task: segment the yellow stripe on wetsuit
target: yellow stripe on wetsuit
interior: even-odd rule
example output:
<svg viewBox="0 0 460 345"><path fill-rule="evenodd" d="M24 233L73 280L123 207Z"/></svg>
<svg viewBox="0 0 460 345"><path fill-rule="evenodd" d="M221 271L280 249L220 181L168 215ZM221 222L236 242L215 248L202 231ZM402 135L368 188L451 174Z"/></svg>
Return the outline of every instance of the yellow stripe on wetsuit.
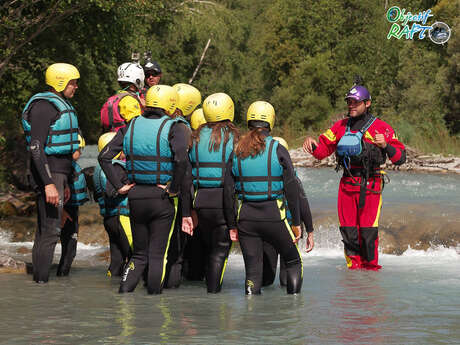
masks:
<svg viewBox="0 0 460 345"><path fill-rule="evenodd" d="M293 233L286 217L286 207L283 200L281 199L277 199L277 205L280 212L281 221L282 220L284 220L284 223L291 237L292 241L296 240L295 239L295 235ZM301 254L299 249L297 245L297 243L294 243L299 255L301 263L301 276L303 279L303 262Z"/></svg>
<svg viewBox="0 0 460 345"><path fill-rule="evenodd" d="M229 252L225 260L222 271L220 280L220 284L222 284L223 279L226 267L228 260L228 256L229 256L231 251L233 247L233 241L232 241L229 251Z"/></svg>
<svg viewBox="0 0 460 345"><path fill-rule="evenodd" d="M168 238L167 246L166 247L163 262L163 270L162 274L161 283L163 283L166 271L167 258L168 250L170 245L170 241L172 234L173 233L176 219L178 206L178 197L173 197L172 199L174 203L174 217L171 226ZM180 230L181 232L180 228L179 231L178 236L180 236Z"/></svg>
<svg viewBox="0 0 460 345"><path fill-rule="evenodd" d="M133 239L129 216L123 215L119 215L119 220L121 225L128 240L129 245L132 250L133 248Z"/></svg>

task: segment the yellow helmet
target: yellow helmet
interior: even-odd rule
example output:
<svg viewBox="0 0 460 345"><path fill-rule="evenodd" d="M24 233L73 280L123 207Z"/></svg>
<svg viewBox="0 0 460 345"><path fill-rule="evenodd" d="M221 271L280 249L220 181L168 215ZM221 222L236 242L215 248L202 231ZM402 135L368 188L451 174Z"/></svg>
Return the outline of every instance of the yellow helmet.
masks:
<svg viewBox="0 0 460 345"><path fill-rule="evenodd" d="M273 107L270 103L263 101L256 101L249 106L247 113L247 122L254 120L263 121L268 123L270 127L270 130L272 130L274 126L275 118L275 111Z"/></svg>
<svg viewBox="0 0 460 345"><path fill-rule="evenodd" d="M79 149L81 149L85 148L85 144L86 146L84 138L79 134L78 135L79 145Z"/></svg>
<svg viewBox="0 0 460 345"><path fill-rule="evenodd" d="M169 115L173 114L176 108L177 103L178 99L178 95L176 91L173 87L166 85L157 85L150 87L146 95L146 107L155 107L160 108L166 111Z"/></svg>
<svg viewBox="0 0 460 345"><path fill-rule="evenodd" d="M116 132L109 132L101 135L98 140L98 151L101 152L104 147L113 139L116 134Z"/></svg>
<svg viewBox="0 0 460 345"><path fill-rule="evenodd" d="M49 66L46 71L45 76L45 80L46 84L54 88L58 92L62 92L66 87L69 81L75 79L80 79L80 74L77 68L71 64L63 63L56 63Z"/></svg>
<svg viewBox="0 0 460 345"><path fill-rule="evenodd" d="M223 93L216 93L209 96L204 100L203 105L203 110L204 116L207 122L217 122L225 120L233 121L234 117L234 104L231 98L227 94Z"/></svg>
<svg viewBox="0 0 460 345"><path fill-rule="evenodd" d="M192 113L190 121L191 126L193 130L195 130L202 124L206 123L206 120L203 113L203 109L201 108L199 108Z"/></svg>
<svg viewBox="0 0 460 345"><path fill-rule="evenodd" d="M108 132L101 135L98 140L98 151L101 152L106 145L113 139L116 134L116 132ZM113 159L117 159L121 154L121 152L117 154Z"/></svg>
<svg viewBox="0 0 460 345"><path fill-rule="evenodd" d="M279 143L280 144L286 148L286 150L289 150L289 147L287 141L281 137L273 137L273 139L278 141Z"/></svg>
<svg viewBox="0 0 460 345"><path fill-rule="evenodd" d="M182 83L179 83L172 86L176 91L179 97L176 107L181 110L183 116L187 116L192 113L197 106L201 103L201 94L198 89L191 85Z"/></svg>

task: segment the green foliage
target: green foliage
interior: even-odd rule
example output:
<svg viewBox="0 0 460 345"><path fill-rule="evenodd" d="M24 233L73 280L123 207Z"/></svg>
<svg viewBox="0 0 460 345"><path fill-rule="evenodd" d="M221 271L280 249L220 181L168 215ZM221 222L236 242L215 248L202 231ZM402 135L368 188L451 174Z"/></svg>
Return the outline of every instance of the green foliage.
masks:
<svg viewBox="0 0 460 345"><path fill-rule="evenodd" d="M292 138L301 138L307 132L311 134L323 131L338 114L347 112L343 97L352 84L355 73L361 75L373 95L372 111L394 126L405 143L425 149L450 152L459 151L460 117L460 1L442 0L361 1L341 0L152 0L123 1L105 0L5 0L0 6L0 107L0 138L4 138L0 151L15 160L15 150L23 149L17 143L23 140L19 119L20 111L31 95L44 89L44 72L49 63L68 62L77 66L81 74L78 91L73 101L79 113L79 120L88 143L94 143L100 133L99 110L104 101L117 90L116 69L118 65L129 60L133 51L143 52L151 49L153 59L159 62L163 70L162 83L171 84L188 81L196 69L208 39L212 42L192 83L202 91L203 97L215 92L226 92L235 100L237 124L244 125L246 109L254 100L269 100L277 111L275 134ZM433 44L428 38L414 41L386 39L390 24L386 19L386 9L395 5L416 13L432 7L434 20L445 21L452 29L451 39L443 46Z"/></svg>

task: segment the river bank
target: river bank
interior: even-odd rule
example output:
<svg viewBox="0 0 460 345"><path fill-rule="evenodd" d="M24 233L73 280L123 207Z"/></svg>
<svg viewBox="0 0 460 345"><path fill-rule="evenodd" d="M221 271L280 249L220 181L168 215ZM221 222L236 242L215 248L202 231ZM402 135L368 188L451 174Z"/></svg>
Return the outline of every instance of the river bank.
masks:
<svg viewBox="0 0 460 345"><path fill-rule="evenodd" d="M394 166L387 158L387 162L381 167L385 170L392 170L416 172L428 172L451 173L460 174L460 157L448 156L444 156L436 154L425 154L418 152L410 147L406 147L406 163L400 166ZM289 151L293 162L295 166L315 168L326 167L336 167L336 162L335 155L332 155L321 161L317 160L311 155L304 152L302 148L298 148Z"/></svg>

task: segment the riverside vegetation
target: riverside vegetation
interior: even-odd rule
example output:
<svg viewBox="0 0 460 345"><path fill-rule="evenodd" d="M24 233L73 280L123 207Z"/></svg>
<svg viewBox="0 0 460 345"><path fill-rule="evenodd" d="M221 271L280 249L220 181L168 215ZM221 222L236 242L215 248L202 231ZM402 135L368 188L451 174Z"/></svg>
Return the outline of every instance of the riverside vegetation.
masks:
<svg viewBox="0 0 460 345"><path fill-rule="evenodd" d="M277 112L277 127L274 134L283 136L291 143L291 147L299 146L306 134L317 135L346 110L343 96L351 85L355 74L362 76L373 97L372 111L395 128L402 141L421 152L460 155L460 35L460 0L378 0L347 1L339 0L144 0L130 1L95 0L6 0L0 7L0 133L0 186L4 191L12 184L24 190L25 148L19 116L30 95L43 90L45 68L53 62L68 62L77 66L81 73L78 92L73 100L79 114L79 122L88 143L94 143L100 134L99 109L108 96L117 89L116 68L121 63L130 60L131 52L152 51L152 58L160 63L164 72L162 83L169 84L188 81L195 71L207 41L212 40L193 83L205 95L220 91L228 93L236 102L236 121L241 124L248 105L259 98L272 102ZM432 21L442 21L449 25L453 34L445 45L436 45L427 38L423 40L386 39L391 25L386 18L386 12L394 4L415 14L432 8Z"/></svg>

